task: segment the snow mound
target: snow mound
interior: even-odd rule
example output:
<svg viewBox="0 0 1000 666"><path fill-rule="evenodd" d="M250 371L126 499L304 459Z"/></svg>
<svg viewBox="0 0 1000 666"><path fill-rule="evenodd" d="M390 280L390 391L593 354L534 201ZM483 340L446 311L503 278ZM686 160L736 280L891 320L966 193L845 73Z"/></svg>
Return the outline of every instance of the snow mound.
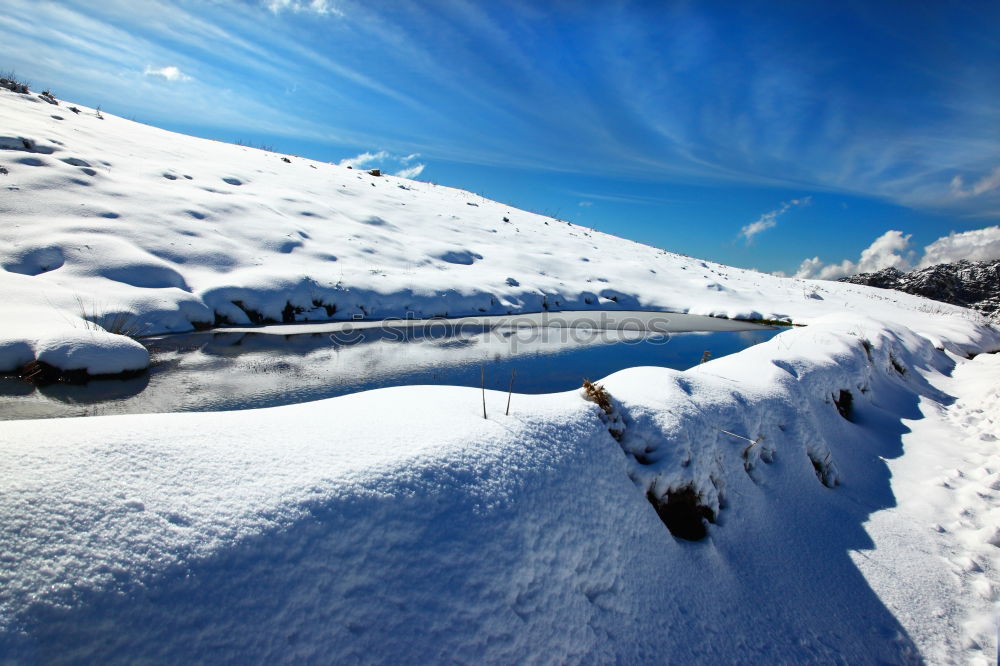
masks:
<svg viewBox="0 0 1000 666"><path fill-rule="evenodd" d="M147 367L149 360L148 350L130 337L108 333L102 330L79 331L75 330L50 337L44 337L37 340L34 349L37 360L64 370L83 370L92 375L116 374L131 370L138 370Z"/></svg>
<svg viewBox="0 0 1000 666"><path fill-rule="evenodd" d="M895 504L887 463L901 454L906 419L917 416L922 403L945 405L950 397L930 382L963 361L907 328L857 317L833 316L691 371L636 367L605 378L603 407L577 393L513 397L511 416L503 416L507 395L487 392L488 419L483 419L480 392L456 387L403 387L266 410L9 422L0 434L0 510L7 519L0 524L0 650L11 662L389 662L495 662L910 663L920 660L915 624L875 593L854 559L874 547L866 521ZM695 503L706 538L693 542L673 535L665 522L685 496ZM958 348L999 347L999 337L970 323L950 341ZM846 415L834 404L842 390L855 396Z"/></svg>

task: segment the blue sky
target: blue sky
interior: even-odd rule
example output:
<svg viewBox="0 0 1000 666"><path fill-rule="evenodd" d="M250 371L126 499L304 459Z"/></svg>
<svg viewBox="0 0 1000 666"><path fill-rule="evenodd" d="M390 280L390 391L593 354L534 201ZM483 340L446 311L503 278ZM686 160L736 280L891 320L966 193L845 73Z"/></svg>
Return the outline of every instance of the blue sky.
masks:
<svg viewBox="0 0 1000 666"><path fill-rule="evenodd" d="M999 253L1000 179L1000 2L503 2L384 2L336 0L71 1L5 0L0 22L5 44L0 64L57 96L168 129L229 141L238 139L333 163L366 153L377 157L361 163L476 192L498 200L668 249L741 266L794 273L804 259L818 257L810 274L846 261L845 268L918 264L925 246L950 233L989 228L950 243L948 252Z"/></svg>

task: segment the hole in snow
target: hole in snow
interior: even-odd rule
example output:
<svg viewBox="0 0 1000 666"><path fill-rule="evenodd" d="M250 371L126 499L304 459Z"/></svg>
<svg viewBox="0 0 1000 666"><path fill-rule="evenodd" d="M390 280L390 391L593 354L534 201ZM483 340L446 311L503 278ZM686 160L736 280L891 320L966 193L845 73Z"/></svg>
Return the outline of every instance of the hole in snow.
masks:
<svg viewBox="0 0 1000 666"><path fill-rule="evenodd" d="M239 186L243 184L241 180L231 177L228 177L221 179L225 182L231 185L235 186Z"/></svg>
<svg viewBox="0 0 1000 666"><path fill-rule="evenodd" d="M839 395L835 398L834 402L839 413L844 419L851 420L853 401L853 396L849 390L840 390Z"/></svg>
<svg viewBox="0 0 1000 666"><path fill-rule="evenodd" d="M689 484L676 489L669 490L664 497L657 497L651 489L647 494L647 498L653 506L658 516L674 537L691 541L702 540L707 534L707 522L715 523L715 513L711 508L703 504L701 496L696 492L693 485Z"/></svg>

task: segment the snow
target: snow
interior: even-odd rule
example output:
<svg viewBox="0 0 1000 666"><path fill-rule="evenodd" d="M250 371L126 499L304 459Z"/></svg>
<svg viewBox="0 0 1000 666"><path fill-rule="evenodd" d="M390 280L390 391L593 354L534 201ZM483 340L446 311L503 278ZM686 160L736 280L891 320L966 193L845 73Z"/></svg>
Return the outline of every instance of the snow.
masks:
<svg viewBox="0 0 1000 666"><path fill-rule="evenodd" d="M925 380L967 363L901 327L841 314L689 371L636 367L604 380L626 427L620 443L610 436L602 410L573 393L514 397L511 417L503 416L506 394L487 393L488 420L482 419L479 391L453 387L401 387L274 409L8 422L0 437L4 558L0 564L0 647L20 661L257 660L578 661L786 661L911 662L936 636L908 618L922 609L913 589L928 592L922 567L869 583L856 552L871 558L904 557L910 541L880 550L885 534L879 511L892 511L899 483L887 466L902 453L904 424L922 405L947 403L945 393ZM691 543L672 538L645 497L691 483L719 516L706 541ZM851 422L839 416L831 398L843 388L855 394ZM959 605L963 589L945 581L936 598ZM903 610L888 605L879 584L906 593ZM957 647L950 654L986 654L993 646L976 631L979 648ZM997 582L978 545L974 553L987 585ZM819 482L811 460L830 465L831 488ZM1000 344L971 326L965 344ZM959 530L947 545L969 552L970 537ZM970 609L973 624L990 620L979 605ZM987 509L976 519L998 526Z"/></svg>
<svg viewBox="0 0 1000 666"><path fill-rule="evenodd" d="M184 331L220 320L233 324L363 318L454 316L569 310L654 310L747 319L789 319L805 324L831 311L852 310L921 327L925 315L969 314L967 310L904 294L837 283L781 278L677 255L490 201L469 192L293 157L175 134L81 107L78 115L27 95L0 93L0 163L10 172L2 178L0 245L0 320L17 323L0 331L0 370L12 369L40 351L39 340L87 328L85 319L104 325L125 318L140 335ZM105 369L121 358L121 370L131 369L108 337L94 337L91 342Z"/></svg>
<svg viewBox="0 0 1000 666"><path fill-rule="evenodd" d="M969 663L995 664L1000 560L1000 511L995 498L1000 485L1000 454L995 446L1000 433L1000 355L979 355L972 361L955 358L957 366L951 377L935 376L934 385L955 401L949 406L932 400L921 400L919 418L903 420L910 431L902 436L908 455L890 463L898 505L873 516L871 528L877 545L874 551L855 560L878 594L899 609L898 615L931 663L946 663L951 655L970 654ZM898 585L899 578L919 580L921 584L905 589Z"/></svg>
<svg viewBox="0 0 1000 666"><path fill-rule="evenodd" d="M492 203L464 192L246 149L175 135L84 109L78 116L15 94L1 94L0 113L16 125L0 143L5 175L0 236L0 365L14 367L33 358L97 373L141 366L140 344L85 324L82 315L129 313L149 332L184 330L220 315L245 326L252 311L280 321L288 303L306 320L366 316L502 314L551 308L668 310L742 318L789 318L809 325L687 371L647 367L623 370L600 381L610 394L610 415L578 392L513 397L508 417L505 393L481 392L459 387L402 386L273 409L8 421L0 434L0 655L9 663L265 662L686 663L990 663L995 654L1000 516L996 505L998 384L1000 333L967 310L865 287L777 278L679 256ZM673 536L652 505L689 488L715 519L699 542Z"/></svg>

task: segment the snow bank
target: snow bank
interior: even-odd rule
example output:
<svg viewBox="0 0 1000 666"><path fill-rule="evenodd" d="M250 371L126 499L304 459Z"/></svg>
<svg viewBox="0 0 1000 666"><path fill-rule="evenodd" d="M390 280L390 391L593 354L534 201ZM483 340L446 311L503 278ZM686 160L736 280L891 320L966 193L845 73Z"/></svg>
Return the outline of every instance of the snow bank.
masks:
<svg viewBox="0 0 1000 666"><path fill-rule="evenodd" d="M966 310L899 293L844 284L780 278L689 258L506 206L463 191L296 158L174 134L81 107L79 115L29 96L0 91L0 114L6 121L0 137L0 163L10 172L2 177L0 248L0 320L18 325L0 332L0 370L10 370L41 351L40 340L86 329L85 319L102 325L128 318L134 333L154 334L211 325L385 317L496 314L550 310L645 309L749 319L789 319L806 324L831 311L848 311L892 318L919 328L924 314L971 316ZM127 343L95 335L89 343L107 357L127 348Z"/></svg>
<svg viewBox="0 0 1000 666"><path fill-rule="evenodd" d="M900 455L903 419L917 416L919 400L948 401L928 380L952 369L956 358L907 328L862 318L834 316L690 371L638 367L606 378L614 413L607 414L577 393L514 397L511 416L503 416L506 394L487 393L489 420L482 419L479 391L452 387L403 387L266 410L9 422L0 434L0 541L0 652L13 662L344 662L704 662L916 662L918 645L851 559L874 546L864 522L895 503L886 461ZM672 536L650 503L687 487L716 519L704 540L692 543ZM949 344L998 348L1000 340L969 323ZM836 403L844 390L854 397L843 416Z"/></svg>

